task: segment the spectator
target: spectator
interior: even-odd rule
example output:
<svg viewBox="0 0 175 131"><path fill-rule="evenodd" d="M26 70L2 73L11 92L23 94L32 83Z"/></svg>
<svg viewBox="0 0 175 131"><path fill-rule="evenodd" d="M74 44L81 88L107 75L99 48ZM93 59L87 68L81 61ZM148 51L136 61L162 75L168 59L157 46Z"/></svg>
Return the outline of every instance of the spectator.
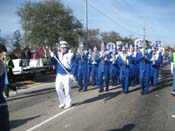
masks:
<svg viewBox="0 0 175 131"><path fill-rule="evenodd" d="M27 43L27 45L24 49L24 55L26 60L27 58L27 66L29 66L30 59L31 57L31 51L29 45Z"/></svg>
<svg viewBox="0 0 175 131"><path fill-rule="evenodd" d="M171 94L174 96L175 96L175 46L172 53L171 62L172 60L173 70L173 85Z"/></svg>
<svg viewBox="0 0 175 131"><path fill-rule="evenodd" d="M0 130L3 131L10 131L9 120L9 115L7 103L3 95L3 91L5 87L5 72L6 72L4 63L3 62L1 55L1 51L0 53Z"/></svg>
<svg viewBox="0 0 175 131"><path fill-rule="evenodd" d="M12 59L8 56L7 52L3 52L2 55L3 60L6 65L8 79L9 83L5 85L5 93L6 97L9 97L9 89L11 89L17 93L17 87L12 84L13 75L13 71L14 65Z"/></svg>
<svg viewBox="0 0 175 131"><path fill-rule="evenodd" d="M12 59L18 59L17 51L18 50L14 49L13 50L10 57Z"/></svg>

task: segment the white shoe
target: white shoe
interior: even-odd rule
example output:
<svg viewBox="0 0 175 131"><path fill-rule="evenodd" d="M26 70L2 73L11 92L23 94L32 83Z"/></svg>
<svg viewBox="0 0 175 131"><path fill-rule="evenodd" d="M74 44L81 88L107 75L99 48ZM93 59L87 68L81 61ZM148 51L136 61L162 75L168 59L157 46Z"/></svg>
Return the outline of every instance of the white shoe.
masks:
<svg viewBox="0 0 175 131"><path fill-rule="evenodd" d="M175 92L173 91L172 90L171 95L175 96Z"/></svg>
<svg viewBox="0 0 175 131"><path fill-rule="evenodd" d="M65 104L61 104L60 103L59 108L64 108Z"/></svg>
<svg viewBox="0 0 175 131"><path fill-rule="evenodd" d="M18 93L16 89L15 94L16 96Z"/></svg>
<svg viewBox="0 0 175 131"><path fill-rule="evenodd" d="M71 107L71 104L69 104L65 106L64 109L67 109Z"/></svg>

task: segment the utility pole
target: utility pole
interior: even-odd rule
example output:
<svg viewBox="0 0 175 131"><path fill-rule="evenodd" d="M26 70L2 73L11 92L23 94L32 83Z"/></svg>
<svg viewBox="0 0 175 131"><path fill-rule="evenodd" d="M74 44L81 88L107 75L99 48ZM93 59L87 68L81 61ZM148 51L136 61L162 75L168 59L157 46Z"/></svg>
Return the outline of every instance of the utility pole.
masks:
<svg viewBox="0 0 175 131"><path fill-rule="evenodd" d="M89 1L85 0L85 45L87 49L88 47L88 2Z"/></svg>

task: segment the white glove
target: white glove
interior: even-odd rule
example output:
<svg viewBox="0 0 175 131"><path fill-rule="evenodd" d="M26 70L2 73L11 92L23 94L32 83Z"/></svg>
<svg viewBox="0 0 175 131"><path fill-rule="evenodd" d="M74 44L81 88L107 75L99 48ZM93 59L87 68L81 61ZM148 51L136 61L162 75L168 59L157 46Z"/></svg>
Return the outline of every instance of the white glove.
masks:
<svg viewBox="0 0 175 131"><path fill-rule="evenodd" d="M54 57L54 53L52 52L50 52L51 57Z"/></svg>
<svg viewBox="0 0 175 131"><path fill-rule="evenodd" d="M75 79L73 75L71 73L70 75L70 79L73 81L75 81Z"/></svg>
<svg viewBox="0 0 175 131"><path fill-rule="evenodd" d="M107 61L107 58L105 57L104 61Z"/></svg>
<svg viewBox="0 0 175 131"><path fill-rule="evenodd" d="M87 54L88 52L89 51L85 50L84 49L83 54Z"/></svg>
<svg viewBox="0 0 175 131"><path fill-rule="evenodd" d="M53 57L54 57L54 53L49 49L50 56Z"/></svg>
<svg viewBox="0 0 175 131"><path fill-rule="evenodd" d="M91 58L91 55L88 55L88 60L92 59Z"/></svg>
<svg viewBox="0 0 175 131"><path fill-rule="evenodd" d="M128 66L129 64L129 60L127 58L126 63Z"/></svg>
<svg viewBox="0 0 175 131"><path fill-rule="evenodd" d="M153 56L151 59L151 61L155 61L157 59Z"/></svg>

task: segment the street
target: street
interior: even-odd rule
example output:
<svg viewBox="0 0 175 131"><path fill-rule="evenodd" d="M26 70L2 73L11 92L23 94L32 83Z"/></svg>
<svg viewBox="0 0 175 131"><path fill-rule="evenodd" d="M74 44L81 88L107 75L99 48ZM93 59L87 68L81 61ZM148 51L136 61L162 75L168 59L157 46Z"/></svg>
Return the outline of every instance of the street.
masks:
<svg viewBox="0 0 175 131"><path fill-rule="evenodd" d="M88 86L88 92L78 92L77 86L72 88L73 93L73 106L68 109L59 109L58 107L59 103L55 89L54 84L54 76L44 79L44 81L36 82L29 82L26 84L21 84L18 94L10 97L7 99L10 116L10 125L12 131L174 131L175 115L175 98L171 96L172 78L168 64L164 63L161 67L161 70L159 76L159 81L157 87L150 87L150 93L146 95L140 95L140 85L130 86L130 90L128 94L123 94L121 90L121 85L115 86L114 87L110 86L108 92L99 93L97 87ZM43 76L44 78L47 76Z"/></svg>

